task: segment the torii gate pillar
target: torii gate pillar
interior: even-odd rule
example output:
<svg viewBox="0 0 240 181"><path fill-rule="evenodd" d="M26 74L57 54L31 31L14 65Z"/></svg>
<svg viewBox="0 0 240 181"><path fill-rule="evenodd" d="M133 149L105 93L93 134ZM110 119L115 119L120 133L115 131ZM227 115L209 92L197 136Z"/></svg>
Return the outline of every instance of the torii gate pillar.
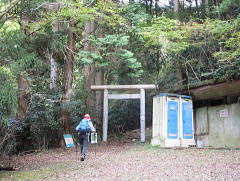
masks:
<svg viewBox="0 0 240 181"><path fill-rule="evenodd" d="M156 86L153 84L149 84L151 85L92 85L91 88L93 90L104 90L103 112L103 136L102 140L107 143L108 127L108 99L140 99L140 120L141 138L141 142L145 142L145 89L156 89ZM138 94L108 94L108 89L140 89L140 93Z"/></svg>
<svg viewBox="0 0 240 181"><path fill-rule="evenodd" d="M104 89L104 94L103 109L103 138L102 138L104 142L107 142L107 138L108 126L108 90L106 89Z"/></svg>
<svg viewBox="0 0 240 181"><path fill-rule="evenodd" d="M141 142L145 142L145 91L144 89L140 89L140 121L141 137Z"/></svg>

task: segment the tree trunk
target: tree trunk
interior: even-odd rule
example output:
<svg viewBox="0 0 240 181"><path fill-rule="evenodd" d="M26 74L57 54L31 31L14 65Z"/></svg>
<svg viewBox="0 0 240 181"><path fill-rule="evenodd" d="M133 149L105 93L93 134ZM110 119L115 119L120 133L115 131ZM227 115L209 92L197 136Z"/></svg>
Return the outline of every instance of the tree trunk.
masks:
<svg viewBox="0 0 240 181"><path fill-rule="evenodd" d="M69 113L68 109L64 107L64 103L69 102L71 98L73 90L72 92L73 71L73 68L74 56L73 52L75 47L75 36L73 32L71 31L71 27L74 27L75 25L72 20L70 23L70 26L68 30L68 35L67 54L67 59L64 68L64 93L62 101L63 105L63 108L61 112L61 119L62 123L63 133L70 133Z"/></svg>
<svg viewBox="0 0 240 181"><path fill-rule="evenodd" d="M218 1L217 0L213 0L213 5L216 6L218 5Z"/></svg>
<svg viewBox="0 0 240 181"><path fill-rule="evenodd" d="M56 59L54 57L54 53L51 53L50 56L50 66L51 70L50 77L50 89L55 89L57 88L58 72L58 67Z"/></svg>
<svg viewBox="0 0 240 181"><path fill-rule="evenodd" d="M101 125L103 117L103 91L95 91L95 112L94 110L95 119L96 123L101 127ZM99 71L94 75L96 75L95 78L95 85L103 85L104 83L104 75L103 71L99 70L101 71Z"/></svg>
<svg viewBox="0 0 240 181"><path fill-rule="evenodd" d="M27 110L27 101L28 93L27 95L28 89L28 87L27 82L22 72L18 77L18 87L19 91L18 102L18 112L17 119L22 119L26 116Z"/></svg>
<svg viewBox="0 0 240 181"><path fill-rule="evenodd" d="M95 91L95 109L94 113L97 125L99 125L99 128L101 129L102 128L103 112L103 91ZM104 71L100 68L102 67L96 66L95 69L95 85L104 85ZM96 34L98 38L102 38L104 35L104 29L103 25L100 24ZM101 18L102 17L98 18L98 22L102 22L104 20ZM102 54L101 50L99 53ZM100 129L99 131L99 132L101 131Z"/></svg>
<svg viewBox="0 0 240 181"><path fill-rule="evenodd" d="M179 11L179 0L174 0L174 12L178 13Z"/></svg>
<svg viewBox="0 0 240 181"><path fill-rule="evenodd" d="M57 88L58 74L58 66L55 56L56 58L54 50L50 50L50 66L51 70L50 77L50 89L55 89ZM53 21L52 24L52 29L54 33L59 31L60 30L59 23L58 21Z"/></svg>
<svg viewBox="0 0 240 181"><path fill-rule="evenodd" d="M195 4L197 10L198 8L198 0L195 0Z"/></svg>
<svg viewBox="0 0 240 181"><path fill-rule="evenodd" d="M18 97L18 110L17 119L22 119L26 116L27 110L27 100L28 94L27 96L28 89L28 85L24 75L24 72L21 72L18 76L18 88L19 92ZM29 15L25 12L20 12L20 22L19 20L21 30L22 30L25 35L29 34L27 26L30 20L30 19ZM27 0L23 3L28 3L29 1Z"/></svg>
<svg viewBox="0 0 240 181"><path fill-rule="evenodd" d="M177 59L176 66L176 78L178 81L180 85L181 86L183 82L182 74L181 65L178 61ZM174 12L177 13L179 12L179 0L174 0Z"/></svg>
<svg viewBox="0 0 240 181"><path fill-rule="evenodd" d="M86 95L86 99L85 102L86 108L85 112L91 113L90 112L94 105L93 102L91 90L90 88L93 83L94 85L94 66L90 64L85 64L83 70L84 71L83 73L85 80ZM84 38L84 50L87 51L91 52L94 50L92 46L90 44L88 40L88 39L90 35L94 30L94 26L95 26L93 21L86 21L84 29L83 40Z"/></svg>
<svg viewBox="0 0 240 181"><path fill-rule="evenodd" d="M202 0L202 6L204 7L204 11L208 14L209 14L209 1L207 0Z"/></svg>

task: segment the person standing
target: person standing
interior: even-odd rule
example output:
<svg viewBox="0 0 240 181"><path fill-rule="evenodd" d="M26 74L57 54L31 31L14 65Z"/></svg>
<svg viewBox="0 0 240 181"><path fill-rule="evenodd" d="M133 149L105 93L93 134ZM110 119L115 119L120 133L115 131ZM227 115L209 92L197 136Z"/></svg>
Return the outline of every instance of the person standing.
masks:
<svg viewBox="0 0 240 181"><path fill-rule="evenodd" d="M81 146L81 153L80 151L81 157L81 161L84 161L87 153L87 148L89 140L89 136L91 132L95 132L96 131L93 125L89 114L85 114L83 119L80 122L76 128L77 133L78 131L79 138L79 142Z"/></svg>

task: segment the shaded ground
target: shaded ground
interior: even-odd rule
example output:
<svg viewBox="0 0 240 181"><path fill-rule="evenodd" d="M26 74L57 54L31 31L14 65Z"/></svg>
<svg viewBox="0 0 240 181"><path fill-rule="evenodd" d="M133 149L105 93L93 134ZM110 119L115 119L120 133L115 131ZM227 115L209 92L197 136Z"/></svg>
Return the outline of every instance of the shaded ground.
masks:
<svg viewBox="0 0 240 181"><path fill-rule="evenodd" d="M199 149L195 148L179 149L164 149L156 147L152 147L148 144L133 143L129 140L126 142L112 142L107 144L99 143L96 145L90 145L87 159L83 162L80 161L79 152L76 157L75 149L69 149L66 151L60 150L55 150L34 154L18 157L13 157L11 161L14 165L19 167L20 171L8 172L0 172L0 180L17 180L62 181L66 181L89 180L93 181L134 180L157 180L155 181L164 180L197 180L201 181L212 180L219 180L236 181L240 180L240 150L212 149Z"/></svg>

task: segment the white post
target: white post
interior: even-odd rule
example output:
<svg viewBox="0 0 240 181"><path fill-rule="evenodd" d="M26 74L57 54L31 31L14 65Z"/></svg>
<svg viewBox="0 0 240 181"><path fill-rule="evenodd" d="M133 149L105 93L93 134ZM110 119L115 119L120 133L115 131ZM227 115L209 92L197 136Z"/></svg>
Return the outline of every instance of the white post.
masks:
<svg viewBox="0 0 240 181"><path fill-rule="evenodd" d="M103 141L106 142L107 142L107 138L108 126L108 90L106 89L104 89L104 94L103 109Z"/></svg>
<svg viewBox="0 0 240 181"><path fill-rule="evenodd" d="M140 89L140 120L141 136L141 142L145 142L145 91L144 89Z"/></svg>

